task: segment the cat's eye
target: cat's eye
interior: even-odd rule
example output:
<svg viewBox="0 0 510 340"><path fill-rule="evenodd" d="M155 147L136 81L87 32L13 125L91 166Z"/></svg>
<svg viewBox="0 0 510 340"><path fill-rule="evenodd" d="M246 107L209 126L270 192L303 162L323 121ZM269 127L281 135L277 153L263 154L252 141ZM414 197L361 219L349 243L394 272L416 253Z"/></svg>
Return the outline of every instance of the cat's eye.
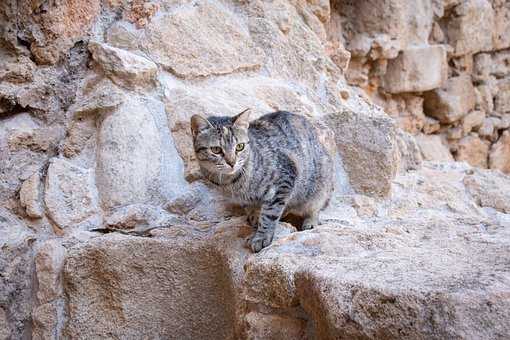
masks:
<svg viewBox="0 0 510 340"><path fill-rule="evenodd" d="M236 151L239 152L243 150L245 146L245 144L244 143L240 143L236 145Z"/></svg>
<svg viewBox="0 0 510 340"><path fill-rule="evenodd" d="M219 147L212 147L210 148L213 153L216 154L220 154L222 153L222 149Z"/></svg>

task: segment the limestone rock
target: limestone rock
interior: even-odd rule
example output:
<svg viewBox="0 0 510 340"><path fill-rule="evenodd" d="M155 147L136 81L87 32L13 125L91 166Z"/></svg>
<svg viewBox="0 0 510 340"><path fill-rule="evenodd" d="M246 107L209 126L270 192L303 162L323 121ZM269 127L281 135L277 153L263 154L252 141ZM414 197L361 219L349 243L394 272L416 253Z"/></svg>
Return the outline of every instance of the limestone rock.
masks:
<svg viewBox="0 0 510 340"><path fill-rule="evenodd" d="M106 116L99 127L97 146L98 150L96 174L96 179L103 207L108 209L120 206L138 203L149 203L157 205L181 191L186 187L182 172L182 162L177 153L170 136L162 103L150 100L133 97L127 100L114 112Z"/></svg>
<svg viewBox="0 0 510 340"><path fill-rule="evenodd" d="M443 123L451 123L460 119L470 111L474 109L475 103L475 92L469 76L463 75L460 76L449 78L442 88L425 93L424 109L426 114L438 119Z"/></svg>
<svg viewBox="0 0 510 340"><path fill-rule="evenodd" d="M406 49L400 52L397 58L389 60L386 73L384 77L384 86L385 90L391 93L414 92L426 91L441 87L447 78L447 70L446 49L440 45L434 45L436 46L417 47Z"/></svg>
<svg viewBox="0 0 510 340"><path fill-rule="evenodd" d="M450 18L447 29L449 42L454 48L454 55L458 56L477 52L490 50L492 47L492 34L494 18L494 12L490 2L487 0L468 0L464 1L453 9L455 15Z"/></svg>
<svg viewBox="0 0 510 340"><path fill-rule="evenodd" d="M41 218L44 214L44 208L42 200L42 187L41 180L39 172L35 172L22 184L19 195L20 195L20 203L26 210L27 215L32 218Z"/></svg>
<svg viewBox="0 0 510 340"><path fill-rule="evenodd" d="M488 163L489 144L485 141L481 140L478 136L474 135L468 135L460 140L458 144L456 153L455 158L458 161L467 161L470 165L485 168L487 168Z"/></svg>
<svg viewBox="0 0 510 340"><path fill-rule="evenodd" d="M94 176L91 170L79 167L61 158L54 158L50 163L48 170L45 186L44 201L46 205L49 217L61 228L66 228L81 225L85 228L89 228L100 223L100 213L98 193L94 183Z"/></svg>
<svg viewBox="0 0 510 340"><path fill-rule="evenodd" d="M493 1L494 15L493 42L494 49L502 49L510 47L510 8L510 4L505 1Z"/></svg>
<svg viewBox="0 0 510 340"><path fill-rule="evenodd" d="M351 185L357 191L368 195L381 196L387 195L391 187L391 182L398 168L398 147L396 139L396 129L394 121L374 111L369 114L362 114L350 111L343 111L332 114L327 117L327 125L334 131L336 144Z"/></svg>
<svg viewBox="0 0 510 340"><path fill-rule="evenodd" d="M66 54L73 44L82 38L86 37L88 32L100 13L101 9L101 2L96 0L91 1L85 0L48 4L30 0L24 0L17 3L15 15L6 18L5 22L14 21L16 29L11 30L13 33L17 31L18 36L22 39L26 39L25 42L33 56L35 60L38 64L56 64L62 56Z"/></svg>
<svg viewBox="0 0 510 340"><path fill-rule="evenodd" d="M1 270L0 291L0 334L5 335L4 339L18 339L30 336L30 321L34 288L32 284L33 270L32 245L35 240L35 236L32 231L23 224L18 218L3 207L0 207L0 266Z"/></svg>
<svg viewBox="0 0 510 340"><path fill-rule="evenodd" d="M475 170L474 174L464 177L464 183L469 193L476 199L477 203L483 207L489 207L505 213L510 213L510 193L505 189L510 179L510 177L496 171L481 172L480 170Z"/></svg>
<svg viewBox="0 0 510 340"><path fill-rule="evenodd" d="M186 229L168 239L158 239L123 236L112 234L97 238L88 243L70 249L64 272L64 286L68 297L69 317L64 334L72 338L82 339L112 337L129 338L157 337L187 339L233 339L234 295L224 265L218 253L211 249L204 249L204 244L198 240L186 239Z"/></svg>
<svg viewBox="0 0 510 340"><path fill-rule="evenodd" d="M454 160L447 146L442 142L441 136L437 135L419 135L415 137L418 144L420 148L422 156L425 160L434 161L444 161L446 162Z"/></svg>
<svg viewBox="0 0 510 340"><path fill-rule="evenodd" d="M66 250L58 240L54 239L45 242L38 248L35 257L35 267L38 286L37 293L37 297L40 304L44 304L60 298L62 293L61 274L65 259Z"/></svg>
<svg viewBox="0 0 510 340"><path fill-rule="evenodd" d="M252 42L247 34L240 29L240 23L225 9L210 1L203 1L195 6L187 5L172 12L154 19L151 24L147 26L147 36L141 43L155 61L169 71L182 78L193 78L225 74L260 67L263 61L263 52Z"/></svg>
<svg viewBox="0 0 510 340"><path fill-rule="evenodd" d="M135 231L142 231L150 228L167 227L177 224L182 224L183 222L176 216L171 214L159 207L141 204L135 204L121 207L113 211L105 220L105 224L110 228L131 230L136 229Z"/></svg>
<svg viewBox="0 0 510 340"><path fill-rule="evenodd" d="M275 340L282 339L297 340L306 338L306 321L302 319L256 312L250 312L245 317L247 324L247 339L258 340Z"/></svg>
<svg viewBox="0 0 510 340"><path fill-rule="evenodd" d="M491 146L489 157L489 168L499 170L507 174L510 174L510 134L509 130L505 130L501 135L496 143Z"/></svg>
<svg viewBox="0 0 510 340"><path fill-rule="evenodd" d="M474 129L479 127L482 125L485 118L485 113L482 111L480 111L476 110L478 111L473 111L468 114L462 118L462 128L465 135Z"/></svg>
<svg viewBox="0 0 510 340"><path fill-rule="evenodd" d="M510 79L505 79L507 80L503 80L498 83L498 90L494 100L495 104L495 111L499 112L500 113L510 113Z"/></svg>
<svg viewBox="0 0 510 340"><path fill-rule="evenodd" d="M142 88L150 86L154 84L157 73L157 65L153 62L145 58L130 52L101 43L95 42L90 42L89 46L93 59L97 62L108 77L115 83L120 86L124 86L130 88Z"/></svg>

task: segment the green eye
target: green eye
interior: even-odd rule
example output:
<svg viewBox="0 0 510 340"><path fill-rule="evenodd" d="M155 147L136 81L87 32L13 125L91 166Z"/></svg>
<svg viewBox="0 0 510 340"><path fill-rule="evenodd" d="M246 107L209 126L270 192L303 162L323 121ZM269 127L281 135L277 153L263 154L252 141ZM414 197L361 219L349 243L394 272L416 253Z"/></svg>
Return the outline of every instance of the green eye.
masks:
<svg viewBox="0 0 510 340"><path fill-rule="evenodd" d="M222 153L222 149L219 147L212 147L210 148L213 153L216 154L220 154Z"/></svg>
<svg viewBox="0 0 510 340"><path fill-rule="evenodd" d="M236 145L236 151L239 152L243 150L245 146L245 144L244 143L240 143Z"/></svg>

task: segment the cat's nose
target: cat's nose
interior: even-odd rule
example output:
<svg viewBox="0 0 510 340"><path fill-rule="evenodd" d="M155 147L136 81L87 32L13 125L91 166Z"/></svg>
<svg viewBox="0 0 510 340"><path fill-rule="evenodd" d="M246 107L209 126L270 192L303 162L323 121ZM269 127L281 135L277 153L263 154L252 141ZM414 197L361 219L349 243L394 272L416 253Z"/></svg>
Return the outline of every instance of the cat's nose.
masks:
<svg viewBox="0 0 510 340"><path fill-rule="evenodd" d="M235 164L235 160L227 159L225 159L226 163L231 167L233 168Z"/></svg>
<svg viewBox="0 0 510 340"><path fill-rule="evenodd" d="M229 166L233 168L235 164L235 157L229 157L229 155L225 155L225 161Z"/></svg>

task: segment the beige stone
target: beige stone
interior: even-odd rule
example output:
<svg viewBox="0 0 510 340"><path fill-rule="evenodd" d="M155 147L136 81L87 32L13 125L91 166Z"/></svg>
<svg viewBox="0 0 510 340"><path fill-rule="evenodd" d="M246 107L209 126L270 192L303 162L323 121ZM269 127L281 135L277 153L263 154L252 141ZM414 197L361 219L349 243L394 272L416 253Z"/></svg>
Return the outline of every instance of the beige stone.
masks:
<svg viewBox="0 0 510 340"><path fill-rule="evenodd" d="M66 294L68 295L69 318L64 332L71 338L82 339L114 337L125 338L136 338L217 339L234 339L234 327L235 299L236 295L218 253L213 249L205 250L203 242L185 238L188 232L184 229L172 239L156 239L115 235L97 238L89 243L70 249L64 272Z"/></svg>
<svg viewBox="0 0 510 340"><path fill-rule="evenodd" d="M510 4L506 1L493 1L494 15L493 41L493 45L494 49L502 49L510 47L510 8Z"/></svg>
<svg viewBox="0 0 510 340"><path fill-rule="evenodd" d="M494 99L495 106L495 110L500 113L510 113L510 79L506 79L499 82L498 83L498 90L496 95Z"/></svg>
<svg viewBox="0 0 510 340"><path fill-rule="evenodd" d="M54 301L61 296L62 292L61 272L64 264L66 251L59 240L54 239L46 241L39 247L35 256L35 266L37 282L37 298L39 303L43 304Z"/></svg>
<svg viewBox="0 0 510 340"><path fill-rule="evenodd" d="M508 176L496 171L481 172L480 170L475 170L474 174L466 176L463 181L468 191L478 203L480 205L484 207L489 207L508 214L510 211L510 193L505 189L506 185L509 180L509 176Z"/></svg>
<svg viewBox="0 0 510 340"><path fill-rule="evenodd" d="M489 143L480 139L477 135L468 135L460 140L458 144L456 153L454 158L458 161L465 161L471 165L483 168L487 168L488 163Z"/></svg>
<svg viewBox="0 0 510 340"><path fill-rule="evenodd" d="M441 45L416 47L406 49L400 52L397 58L389 60L387 70L384 79L384 89L390 93L417 92L426 91L441 87L447 78L447 70L446 49Z"/></svg>
<svg viewBox="0 0 510 340"><path fill-rule="evenodd" d="M49 166L45 184L44 201L47 208L48 216L61 228L65 228L78 226L82 224L84 228L91 228L97 226L101 221L98 193L94 183L94 179L93 172L89 169L79 167L62 158L53 158Z"/></svg>
<svg viewBox="0 0 510 340"><path fill-rule="evenodd" d="M430 116L436 118L443 123L451 123L460 119L470 111L474 109L475 103L475 92L470 77L466 75L449 78L442 88L425 93L424 98L425 98L424 105L425 113Z"/></svg>
<svg viewBox="0 0 510 340"><path fill-rule="evenodd" d="M281 339L298 340L306 338L306 320L284 316L267 314L258 312L250 312L245 317L247 324L247 334L246 338L252 340L277 340Z"/></svg>
<svg viewBox="0 0 510 340"><path fill-rule="evenodd" d="M40 175L39 171L33 174L22 184L19 195L20 195L20 203L26 210L27 215L32 218L41 218L44 214L44 207L42 201L42 187Z"/></svg>
<svg viewBox="0 0 510 340"><path fill-rule="evenodd" d="M106 75L115 83L120 86L124 86L130 88L142 88L154 85L158 69L155 63L146 58L130 52L101 43L95 42L90 42L88 47L92 54L93 59L98 63Z"/></svg>
<svg viewBox="0 0 510 340"><path fill-rule="evenodd" d="M140 43L158 64L167 70L182 78L192 78L226 74L233 72L259 68L263 62L263 51L255 45L244 31L240 29L240 24L233 15L221 7L210 1L204 1L194 6L185 6L155 19L147 26L146 36Z"/></svg>
<svg viewBox="0 0 510 340"><path fill-rule="evenodd" d="M476 95L476 100L475 109L490 113L494 110L494 102L492 93L492 89L487 85L480 85L478 86L477 86L475 91Z"/></svg>
<svg viewBox="0 0 510 340"><path fill-rule="evenodd" d="M97 140L96 179L97 185L100 195L102 207L109 209L130 204L145 203L161 204L186 188L183 172L183 165L172 141L166 120L163 104L146 98L142 99L132 96L117 109L102 120L99 128Z"/></svg>
<svg viewBox="0 0 510 340"><path fill-rule="evenodd" d="M489 139L493 136L495 127L494 125L494 121L492 117L488 118L485 118L482 124L478 130L478 135L483 138Z"/></svg>
<svg viewBox="0 0 510 340"><path fill-rule="evenodd" d="M491 146L489 157L489 168L499 170L507 174L510 174L510 134L509 130L505 130L501 135L496 143Z"/></svg>
<svg viewBox="0 0 510 340"><path fill-rule="evenodd" d="M398 168L398 146L396 140L396 127L392 120L375 111L369 115L348 111L344 111L331 114L327 118L326 124L335 132L336 144L351 185L357 192L380 197L388 194L391 187L391 182L395 175Z"/></svg>
<svg viewBox="0 0 510 340"><path fill-rule="evenodd" d="M476 110L478 111L473 111L468 114L462 118L462 122L461 122L464 135L479 127L483 124L485 117L485 112L481 111Z"/></svg>
<svg viewBox="0 0 510 340"><path fill-rule="evenodd" d="M490 50L492 47L492 34L494 18L494 12L490 3L488 0L466 0L453 9L454 14L450 19L447 26L447 33L449 42L454 48L454 55L459 56L467 54Z"/></svg>
<svg viewBox="0 0 510 340"><path fill-rule="evenodd" d="M420 148L423 159L433 161L453 161L453 158L447 146L443 142L440 135L419 135L415 137L418 144Z"/></svg>

